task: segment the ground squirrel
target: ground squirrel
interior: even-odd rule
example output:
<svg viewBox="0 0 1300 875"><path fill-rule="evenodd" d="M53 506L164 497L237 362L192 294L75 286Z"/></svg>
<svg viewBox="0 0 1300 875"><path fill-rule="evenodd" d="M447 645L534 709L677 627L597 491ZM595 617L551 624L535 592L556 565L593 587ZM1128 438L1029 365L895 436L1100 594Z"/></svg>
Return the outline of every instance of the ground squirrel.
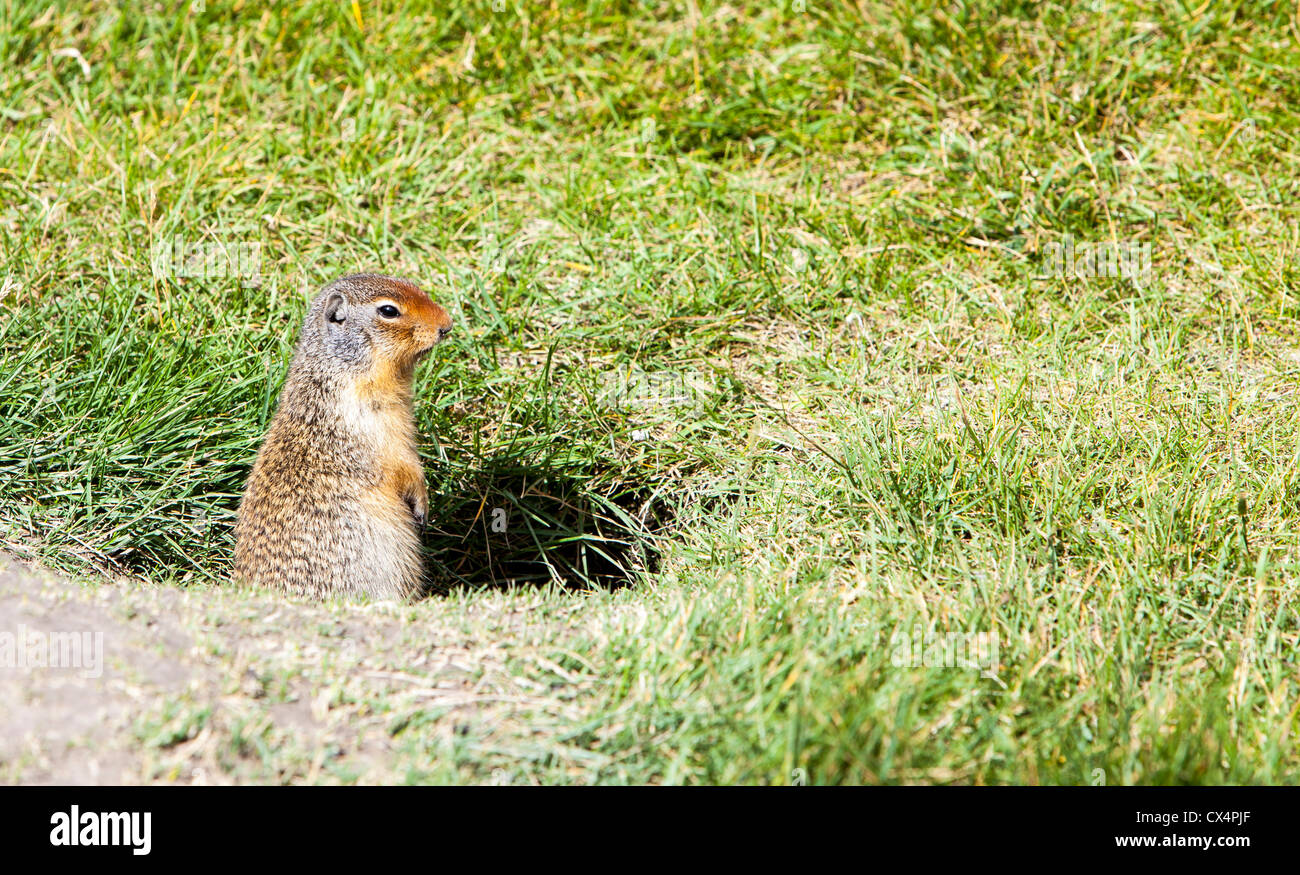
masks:
<svg viewBox="0 0 1300 875"><path fill-rule="evenodd" d="M410 598L423 588L423 571L418 539L427 511L427 487L417 451L412 402L414 366L452 329L449 314L410 281L386 276L353 275L326 285L310 305L275 414L252 469L240 504L236 526L235 577L242 582L311 597L367 595L378 598Z"/></svg>

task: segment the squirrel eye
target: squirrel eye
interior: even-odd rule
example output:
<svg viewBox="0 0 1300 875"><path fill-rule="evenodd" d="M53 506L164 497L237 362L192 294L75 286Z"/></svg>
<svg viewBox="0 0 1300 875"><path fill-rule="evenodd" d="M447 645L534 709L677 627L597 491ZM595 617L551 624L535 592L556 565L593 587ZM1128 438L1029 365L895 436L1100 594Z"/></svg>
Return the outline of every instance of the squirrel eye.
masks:
<svg viewBox="0 0 1300 875"><path fill-rule="evenodd" d="M401 314L398 308L392 305L385 304L379 307L378 311L381 316L392 319L397 317Z"/></svg>

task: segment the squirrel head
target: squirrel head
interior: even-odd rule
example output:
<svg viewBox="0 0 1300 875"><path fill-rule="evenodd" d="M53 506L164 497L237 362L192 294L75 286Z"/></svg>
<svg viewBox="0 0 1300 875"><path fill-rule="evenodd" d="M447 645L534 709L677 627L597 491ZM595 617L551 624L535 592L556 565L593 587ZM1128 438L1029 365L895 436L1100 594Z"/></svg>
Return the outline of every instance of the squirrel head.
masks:
<svg viewBox="0 0 1300 875"><path fill-rule="evenodd" d="M451 331L452 321L447 312L411 281L394 277L369 274L359 274L341 278L329 284L313 300L303 329L303 345L313 353L346 365L348 370L375 378L409 381L416 364Z"/></svg>

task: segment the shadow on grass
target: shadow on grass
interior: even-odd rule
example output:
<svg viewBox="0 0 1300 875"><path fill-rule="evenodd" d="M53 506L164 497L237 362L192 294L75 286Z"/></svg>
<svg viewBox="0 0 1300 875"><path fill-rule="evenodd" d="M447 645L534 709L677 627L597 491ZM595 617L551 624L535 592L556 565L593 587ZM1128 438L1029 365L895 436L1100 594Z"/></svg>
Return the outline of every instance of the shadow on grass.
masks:
<svg viewBox="0 0 1300 875"><path fill-rule="evenodd" d="M589 480L551 468L530 465L511 459L490 461L448 493L431 495L430 523L424 535L430 595L445 595L457 587L500 588L554 584L577 590L621 588L634 582L638 574L657 571L656 535L665 522L666 508L653 489L646 485L628 484L598 495Z"/></svg>

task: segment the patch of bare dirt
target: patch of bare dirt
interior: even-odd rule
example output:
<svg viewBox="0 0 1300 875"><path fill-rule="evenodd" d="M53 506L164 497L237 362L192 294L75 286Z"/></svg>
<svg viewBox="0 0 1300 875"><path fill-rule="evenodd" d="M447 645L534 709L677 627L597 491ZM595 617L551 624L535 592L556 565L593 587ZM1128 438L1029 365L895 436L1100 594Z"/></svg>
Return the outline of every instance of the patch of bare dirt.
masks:
<svg viewBox="0 0 1300 875"><path fill-rule="evenodd" d="M441 744L487 738L509 724L560 718L554 697L530 695L540 686L506 671L506 653L490 630L441 605L303 603L233 588L182 588L106 582L82 585L27 566L0 553L0 779L10 783L293 783L455 779L427 752Z"/></svg>

